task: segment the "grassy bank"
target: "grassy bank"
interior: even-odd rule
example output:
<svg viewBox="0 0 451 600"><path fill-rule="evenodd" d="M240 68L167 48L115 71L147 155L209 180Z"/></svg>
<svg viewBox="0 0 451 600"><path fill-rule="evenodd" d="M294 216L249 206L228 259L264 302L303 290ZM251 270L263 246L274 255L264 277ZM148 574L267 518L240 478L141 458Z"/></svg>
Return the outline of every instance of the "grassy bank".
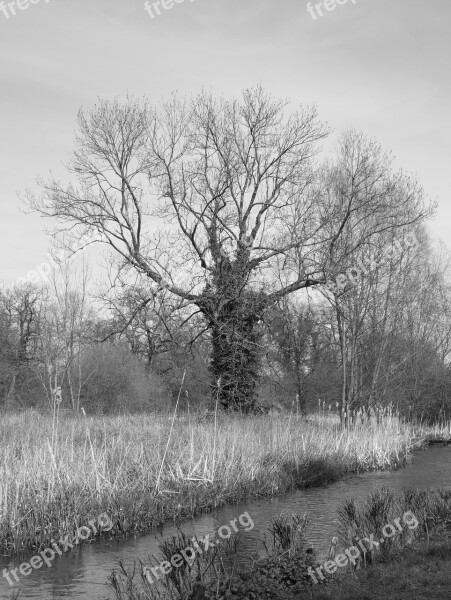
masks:
<svg viewBox="0 0 451 600"><path fill-rule="evenodd" d="M383 598L387 600L448 600L451 596L451 571L449 567L451 556L451 536L443 534L442 540L438 539L429 545L424 541L411 548L404 549L392 557L390 561L377 564L350 577L343 577L335 583L315 592L312 598L316 600L379 600Z"/></svg>
<svg viewBox="0 0 451 600"><path fill-rule="evenodd" d="M358 425L349 431L341 431L333 418L311 418L305 421L289 415L265 417L220 416L207 420L202 416L183 417L172 423L170 416L75 417L61 414L57 425L51 416L30 411L16 415L3 415L0 425L0 554L7 556L43 549L54 539L67 534L74 536L78 527L86 526L101 513L107 513L114 525L108 535L145 531L170 519L178 520L226 503L240 502L250 497L268 497L282 494L297 487L317 485L335 480L346 474L368 470L396 468L404 464L411 450L418 445L418 436L410 426L399 426L395 419L386 419L383 424Z"/></svg>
<svg viewBox="0 0 451 600"><path fill-rule="evenodd" d="M115 571L109 580L117 600L300 600L369 600L413 598L417 600L427 598L448 600L451 592L451 576L449 566L451 555L451 489L424 491L406 490L398 497L391 491L383 488L371 494L365 502L359 505L352 499L344 503L339 512L340 534L338 546L329 559L335 558L340 568L332 563L318 562L313 550L304 545L306 520L296 515L275 517L272 526L274 548L268 557L259 561L245 571L240 571L238 555L229 546L215 548L190 566L186 565L157 582L148 583L144 577L137 576L134 569ZM162 546L165 559L169 561L184 545L173 540ZM396 523L398 518L399 525L394 536L387 537L384 533L387 525ZM369 541L371 533L376 541L385 537L385 541L377 548ZM352 545L353 561L341 562ZM356 540L360 540L365 550L355 555ZM321 576L319 566L327 564L329 575L323 567Z"/></svg>
<svg viewBox="0 0 451 600"><path fill-rule="evenodd" d="M352 542L351 537L375 532L375 538L379 539L383 526L410 509L418 521L418 526L415 530L405 531L372 555L365 566L361 564L330 576L323 584L313 586L310 594L304 596L316 600L379 600L383 598L389 600L430 600L448 600L451 596L451 573L449 568L451 557L451 488L425 491L406 490L399 500L395 498L392 492L385 490L372 494L365 505L360 507L351 501L343 505L340 514L341 529L348 532L348 543Z"/></svg>

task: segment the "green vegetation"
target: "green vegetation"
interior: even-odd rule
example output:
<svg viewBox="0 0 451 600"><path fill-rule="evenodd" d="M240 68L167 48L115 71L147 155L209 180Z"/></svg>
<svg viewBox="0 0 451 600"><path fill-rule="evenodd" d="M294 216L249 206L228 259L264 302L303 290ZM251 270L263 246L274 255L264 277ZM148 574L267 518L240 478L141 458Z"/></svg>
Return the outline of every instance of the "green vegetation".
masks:
<svg viewBox="0 0 451 600"><path fill-rule="evenodd" d="M20 414L5 414L0 424L0 552L7 556L44 549L51 540L72 533L106 511L115 525L108 535L143 532L170 519L177 521L228 503L241 502L249 498L277 496L295 488L318 485L333 481L346 474L375 469L391 469L404 465L413 449L418 448L425 433L387 417L382 423L358 424L346 431L339 428L336 416L313 417L306 422L291 415L251 417L236 415L189 415L175 419L167 415L99 417L55 416L30 411Z"/></svg>
<svg viewBox="0 0 451 600"><path fill-rule="evenodd" d="M398 501L390 491L383 489L371 495L366 505L358 508L352 500L345 504L340 512L340 519L343 530L350 530L353 534L373 531L377 539L383 526L407 510L411 510L420 523L417 529L408 531L393 539L390 544L383 546L383 551L375 555L371 564L365 569L349 571L331 577L326 585L317 586L312 596L315 600L374 600L382 598L396 600L415 598L415 600L449 598L451 593L451 574L449 568L451 553L451 489L446 489L425 491L405 490L402 498Z"/></svg>
<svg viewBox="0 0 451 600"><path fill-rule="evenodd" d="M340 578L331 585L325 586L319 591L315 591L312 597L315 600L379 600L383 598L387 600L446 600L451 596L451 572L449 568L451 553L451 538L449 532L429 545L423 541L409 548L404 549L391 557L389 561L380 562L350 576Z"/></svg>
<svg viewBox="0 0 451 600"><path fill-rule="evenodd" d="M256 563L246 572L237 571L236 562L229 547L215 549L202 561L183 571L183 575L167 577L159 586L142 581L123 566L120 573L114 572L109 580L118 600L208 600L212 599L261 600L292 600L306 598L313 600L364 600L412 598L416 600L448 598L451 590L451 576L449 570L449 561L451 554L451 489L441 489L428 491L405 490L399 499L389 490L383 488L370 495L366 502L359 507L352 499L345 503L339 511L341 530L341 546L348 549L357 535L362 538L373 533L378 540L384 526L398 518L403 521L404 528L379 551L369 551L352 566L344 567L315 586L309 572L319 565L313 551L304 545L305 517L282 515L274 519L271 529L274 537L274 549L267 558ZM166 543L164 557L176 554L178 547L175 541L171 544ZM409 511L412 518L400 519ZM173 584L183 581L183 586Z"/></svg>

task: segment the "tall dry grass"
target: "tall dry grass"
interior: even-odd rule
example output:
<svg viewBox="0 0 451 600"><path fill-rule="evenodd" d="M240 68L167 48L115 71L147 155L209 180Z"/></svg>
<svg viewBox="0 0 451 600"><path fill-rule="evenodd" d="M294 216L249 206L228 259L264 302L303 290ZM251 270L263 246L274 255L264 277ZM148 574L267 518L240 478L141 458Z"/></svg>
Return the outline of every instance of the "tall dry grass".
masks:
<svg viewBox="0 0 451 600"><path fill-rule="evenodd" d="M6 555L42 549L59 536L72 533L105 511L114 522L112 534L143 531L172 518L181 519L222 504L242 501L247 498L277 495L298 487L315 485L334 480L347 473L402 466L417 442L411 426L400 426L395 418L386 419L382 425L371 424L357 425L348 431L341 430L333 417L313 417L306 421L291 415L252 417L219 415L208 420L202 414L174 419L167 415L92 417L60 415L59 420L32 410L19 414L4 415L0 423L0 553Z"/></svg>

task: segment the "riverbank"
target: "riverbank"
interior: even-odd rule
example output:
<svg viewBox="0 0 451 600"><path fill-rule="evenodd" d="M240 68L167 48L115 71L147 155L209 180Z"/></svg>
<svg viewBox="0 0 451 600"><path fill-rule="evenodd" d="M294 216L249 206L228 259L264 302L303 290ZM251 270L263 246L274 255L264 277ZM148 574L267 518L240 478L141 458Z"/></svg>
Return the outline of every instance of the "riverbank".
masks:
<svg viewBox="0 0 451 600"><path fill-rule="evenodd" d="M191 568L182 567L177 574L152 583L140 578L133 569L112 572L110 584L118 600L223 600L227 599L242 600L337 600L423 599L448 600L451 595L451 573L449 567L451 556L451 490L440 489L423 492L416 490L406 490L399 496L382 487L359 505L351 499L343 504L339 511L340 527L328 560L318 561L313 550L304 544L305 519L297 515L276 517L271 528L274 541L274 549L267 558L254 563L252 567L242 571L234 561L229 548L216 549ZM174 541L164 548L165 558L169 561L177 549Z"/></svg>
<svg viewBox="0 0 451 600"><path fill-rule="evenodd" d="M402 533L386 540L373 552L363 569L362 560L353 568L328 576L323 585L315 587L312 597L316 600L374 600L378 599L398 600L414 598L418 600L444 600L451 597L451 573L449 567L451 556L451 489L438 489L426 491L405 490L399 502L390 490L382 490L369 498L365 507L358 507L352 500L342 506L340 513L341 531L349 531L354 540L356 535L363 538L363 533L374 532L375 540L384 539L384 524L396 522L396 514L401 515L410 510L409 518L402 521L409 524L409 529L404 528Z"/></svg>
<svg viewBox="0 0 451 600"><path fill-rule="evenodd" d="M388 600L447 600L451 597L451 571L449 567L451 558L451 534L444 535L442 540L437 540L428 545L425 541L413 548L406 549L393 556L390 561L372 566L349 577L342 577L332 584L313 594L312 599L317 600L377 600L383 599Z"/></svg>
<svg viewBox="0 0 451 600"><path fill-rule="evenodd" d="M78 417L61 415L57 424L50 416L31 411L16 415L5 415L0 424L0 553L5 557L36 552L47 548L52 540L67 536L77 539L77 530L102 514L107 514L113 525L107 536L142 533L170 520L178 521L229 503L236 503L255 498L278 496L297 488L320 485L334 481L345 475L377 469L394 469L404 465L410 454L425 441L410 425L399 425L397 419L387 418L382 423L358 424L350 430L342 431L333 417L310 416L307 421L292 415L252 417L221 415L206 420L202 415L186 416L173 422L168 415L147 415L112 417Z"/></svg>

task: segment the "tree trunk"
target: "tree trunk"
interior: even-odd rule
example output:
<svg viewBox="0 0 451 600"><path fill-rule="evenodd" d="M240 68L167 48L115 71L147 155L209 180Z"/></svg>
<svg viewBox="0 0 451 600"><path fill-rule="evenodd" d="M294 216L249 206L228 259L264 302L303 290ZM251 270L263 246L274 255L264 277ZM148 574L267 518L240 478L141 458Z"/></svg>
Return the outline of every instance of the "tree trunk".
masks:
<svg viewBox="0 0 451 600"><path fill-rule="evenodd" d="M11 410L15 407L16 387L18 374L17 371L14 371L11 378L11 382L8 389L6 396L5 402L5 406L6 410Z"/></svg>
<svg viewBox="0 0 451 600"><path fill-rule="evenodd" d="M346 340L346 334L339 308L336 305L336 312L340 346L342 372L341 393L340 421L342 427L346 427L348 418L347 395L347 389L348 385L347 380L347 363Z"/></svg>
<svg viewBox="0 0 451 600"><path fill-rule="evenodd" d="M297 399L297 409L301 415L306 415L306 400L304 392L304 388L302 379L301 374L301 366L299 363L297 366L296 377Z"/></svg>
<svg viewBox="0 0 451 600"><path fill-rule="evenodd" d="M212 358L210 368L213 379L214 396L218 395L219 401L224 408L248 413L253 411L257 397L257 387L260 358L260 352L258 322L259 318L255 311L255 307L250 297L244 297L227 303L212 325Z"/></svg>

